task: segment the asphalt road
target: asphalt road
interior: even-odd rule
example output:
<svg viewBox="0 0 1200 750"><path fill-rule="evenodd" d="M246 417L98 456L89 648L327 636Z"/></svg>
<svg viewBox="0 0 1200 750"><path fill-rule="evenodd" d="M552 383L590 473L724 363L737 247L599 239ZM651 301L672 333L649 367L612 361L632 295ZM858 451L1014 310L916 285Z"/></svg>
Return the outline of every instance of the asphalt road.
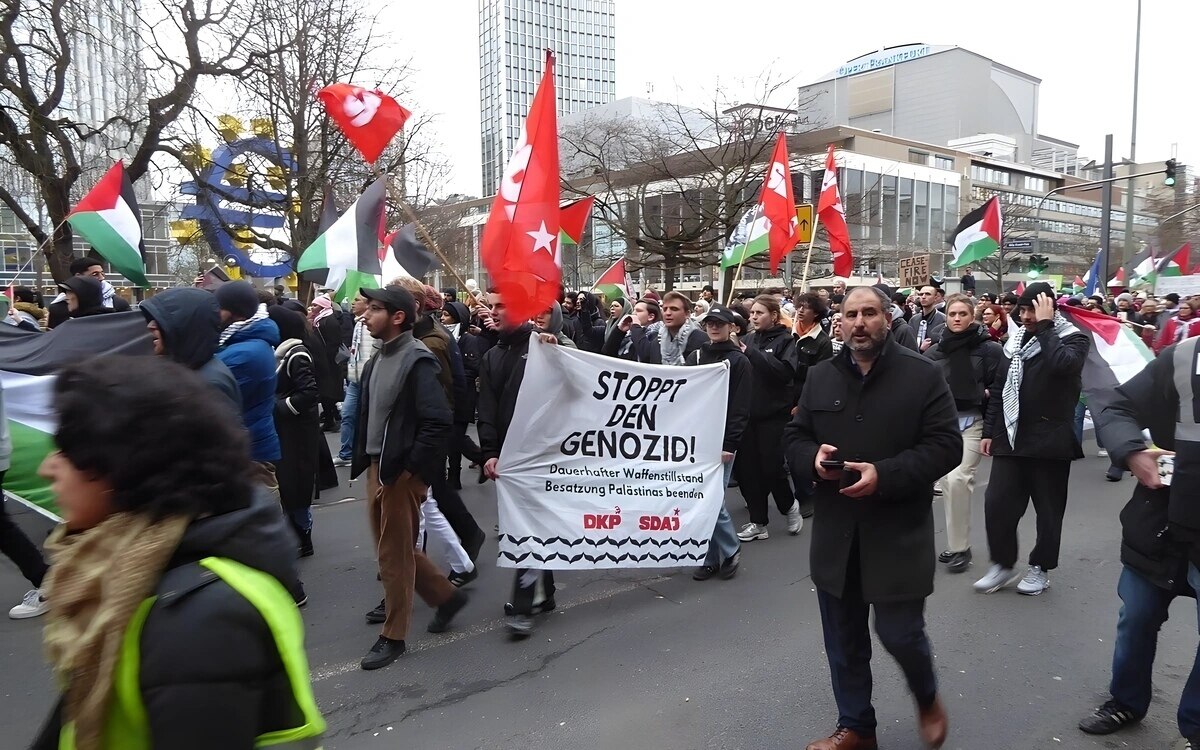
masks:
<svg viewBox="0 0 1200 750"><path fill-rule="evenodd" d="M740 574L731 581L693 582L688 571L674 569L560 574L559 611L539 618L539 630L527 642L510 642L504 632L502 607L511 587L511 572L485 564L453 632L436 636L423 632L430 612L418 601L409 653L388 668L367 674L356 665L378 633L362 617L381 597L367 534L360 482L329 492L315 514L316 556L301 563L310 603L304 611L315 692L329 724L328 750L409 747L431 750L473 748L797 748L832 731L836 719L808 562L809 528L797 538L786 536L781 518L772 516L771 539L746 545ZM948 748L995 750L1179 747L1174 707L1196 653L1197 627L1193 601L1178 600L1160 638L1155 674L1155 701L1144 724L1106 738L1086 737L1075 728L1077 720L1105 696L1117 610L1119 510L1133 488L1130 477L1115 485L1103 481L1104 459L1090 458L1074 464L1061 565L1051 576L1052 588L1041 597L1023 597L1010 590L986 597L972 593L970 583L986 569L981 487L975 495L975 567L956 577L939 570L936 593L928 600L927 619L951 726ZM24 748L51 704L52 685L41 655L39 621L18 622L0 618L0 747ZM888 750L919 749L912 703L899 672L882 647L876 647L875 670L880 746ZM463 496L486 531L496 520L493 488L471 484ZM27 587L10 563L0 563L0 603L16 603ZM1032 513L1022 525L1023 555L1032 535ZM736 524L747 520L736 495L730 502ZM494 538L484 547L484 559L495 552Z"/></svg>

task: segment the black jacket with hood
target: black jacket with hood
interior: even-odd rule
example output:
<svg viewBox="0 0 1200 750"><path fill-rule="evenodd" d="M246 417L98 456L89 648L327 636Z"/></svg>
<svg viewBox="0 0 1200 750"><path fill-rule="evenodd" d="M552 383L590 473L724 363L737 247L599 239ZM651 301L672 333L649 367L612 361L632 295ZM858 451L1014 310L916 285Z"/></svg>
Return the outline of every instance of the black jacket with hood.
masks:
<svg viewBox="0 0 1200 750"><path fill-rule="evenodd" d="M730 341L715 343L707 341L685 359L685 365L706 365L724 361L729 363L730 372L725 429L722 451L733 453L737 451L748 423L751 409L753 372L749 360L740 350L737 345Z"/></svg>
<svg viewBox="0 0 1200 750"><path fill-rule="evenodd" d="M60 301L56 301L47 306L47 328L53 329L68 319L75 317L82 317L78 313L74 314L70 313L66 299ZM112 299L113 307L109 308L103 305L103 286L100 285L100 297L97 304L109 312L128 312L131 308L129 304L122 296L114 295ZM97 314L93 312L88 314Z"/></svg>
<svg viewBox="0 0 1200 750"><path fill-rule="evenodd" d="M515 329L502 332L496 346L487 352L480 371L479 411L478 430L483 459L498 458L511 422L518 393L523 379L527 359L530 335L534 330L533 324L527 323Z"/></svg>
<svg viewBox="0 0 1200 750"><path fill-rule="evenodd" d="M67 317L71 319L115 312L115 308L106 307L103 303L103 285L93 277L85 276L72 276L60 284L60 288L64 287L75 294L77 299L77 309L72 312L68 312ZM61 303L65 309L67 305L66 301ZM126 302L125 310L129 309Z"/></svg>
<svg viewBox="0 0 1200 750"><path fill-rule="evenodd" d="M755 421L769 419L788 420L795 397L793 383L795 376L795 338L787 326L777 325L762 331L754 331L745 338L745 353L752 366L754 396L751 407L751 419Z"/></svg>
<svg viewBox="0 0 1200 750"><path fill-rule="evenodd" d="M155 590L156 599L144 624L140 644L139 684L153 747L177 750L207 750L211 748L253 748L256 736L296 725L291 702L292 690L270 630L258 610L224 581L193 563L210 556L228 558L275 576L289 591L297 591L296 539L266 489L256 491L248 507L191 522ZM62 707L57 707L32 747L36 750L58 749Z"/></svg>
<svg viewBox="0 0 1200 750"><path fill-rule="evenodd" d="M454 405L454 422L459 423L469 423L474 421L478 398L478 379L483 357L493 344L489 338L470 333L468 329L473 324L470 312L464 303L456 301L448 302L445 309L458 325L457 345L460 352L465 383L465 387L456 393Z"/></svg>
<svg viewBox="0 0 1200 750"><path fill-rule="evenodd" d="M215 357L221 326L219 306L214 295L206 290L192 288L172 288L159 293L141 303L138 307L148 321L153 320L159 328L164 344L166 356L196 372L200 377L222 395L239 418L242 412L241 394L232 371L219 359Z"/></svg>

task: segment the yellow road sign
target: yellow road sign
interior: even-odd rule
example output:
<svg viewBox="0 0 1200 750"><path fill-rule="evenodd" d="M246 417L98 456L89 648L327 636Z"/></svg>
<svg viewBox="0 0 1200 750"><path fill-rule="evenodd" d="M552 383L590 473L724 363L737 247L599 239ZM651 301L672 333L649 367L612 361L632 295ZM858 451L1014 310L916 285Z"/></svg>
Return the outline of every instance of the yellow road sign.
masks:
<svg viewBox="0 0 1200 750"><path fill-rule="evenodd" d="M813 229L814 206L808 203L796 205L796 214L798 222L797 229L797 244L802 244L806 245L812 243Z"/></svg>

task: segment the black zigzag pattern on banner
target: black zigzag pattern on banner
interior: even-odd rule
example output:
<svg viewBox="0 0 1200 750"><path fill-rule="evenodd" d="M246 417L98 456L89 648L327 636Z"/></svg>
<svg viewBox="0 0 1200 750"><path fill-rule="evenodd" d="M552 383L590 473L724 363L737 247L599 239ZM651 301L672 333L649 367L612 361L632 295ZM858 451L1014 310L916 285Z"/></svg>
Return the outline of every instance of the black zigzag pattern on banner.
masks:
<svg viewBox="0 0 1200 750"><path fill-rule="evenodd" d="M706 558L709 540L687 539L642 539L605 537L601 539L553 537L545 540L532 536L518 537L502 533L500 541L516 545L535 544L543 548L556 544L572 548L584 543L594 547L607 544L619 547L631 545L641 548L648 544L660 548L670 545L680 548L694 547L697 551L665 552L658 554L651 552L638 553L624 552L617 554L610 552L602 552L593 555L583 551L567 554L555 551L544 554L534 551L515 554L501 549L499 554L517 564L530 558L542 563L557 560L572 564L585 560L590 563L609 561L615 563L628 561L639 562L650 560L657 562L669 561L683 563L700 563Z"/></svg>
<svg viewBox="0 0 1200 750"><path fill-rule="evenodd" d="M532 542L544 547L553 544L560 544L569 547L574 547L582 543L597 547L604 544L608 544L619 547L631 544L640 547L650 544L660 548L669 545L680 547L692 546L707 549L709 543L709 539L685 539L681 540L672 538L656 539L611 538L607 537L596 540L584 537L572 539L560 537L553 537L546 539L533 536L518 537L508 534L501 534L500 541L520 545Z"/></svg>

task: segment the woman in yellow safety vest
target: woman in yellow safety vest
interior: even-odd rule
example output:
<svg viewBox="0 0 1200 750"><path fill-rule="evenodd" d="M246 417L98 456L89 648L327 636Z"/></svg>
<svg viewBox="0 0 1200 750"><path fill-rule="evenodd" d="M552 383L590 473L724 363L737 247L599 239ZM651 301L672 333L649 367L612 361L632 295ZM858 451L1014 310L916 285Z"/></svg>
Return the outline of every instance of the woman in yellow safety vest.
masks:
<svg viewBox="0 0 1200 750"><path fill-rule="evenodd" d="M261 747L312 750L320 747L324 723L313 698L303 643L303 624L288 588L296 589L296 541L277 504L256 490L246 437L235 416L213 407L217 395L190 371L163 358L109 356L64 368L55 382L53 399L59 422L52 451L39 471L50 482L64 521L45 543L52 559L45 592L50 605L44 640L62 697L33 747L62 750L236 749Z"/></svg>

